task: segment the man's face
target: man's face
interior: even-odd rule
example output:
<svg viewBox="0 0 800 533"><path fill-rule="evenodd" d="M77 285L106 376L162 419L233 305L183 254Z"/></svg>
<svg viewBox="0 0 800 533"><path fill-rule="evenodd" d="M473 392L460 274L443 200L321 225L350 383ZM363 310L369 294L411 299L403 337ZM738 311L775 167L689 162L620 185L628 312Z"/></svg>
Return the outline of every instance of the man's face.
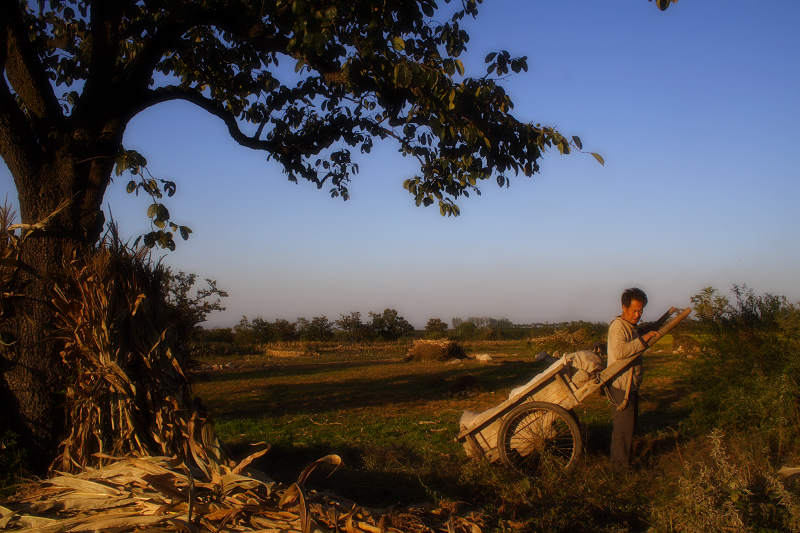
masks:
<svg viewBox="0 0 800 533"><path fill-rule="evenodd" d="M632 299L629 306L622 305L622 318L632 324L637 324L641 318L643 311L644 305L642 301L636 299Z"/></svg>

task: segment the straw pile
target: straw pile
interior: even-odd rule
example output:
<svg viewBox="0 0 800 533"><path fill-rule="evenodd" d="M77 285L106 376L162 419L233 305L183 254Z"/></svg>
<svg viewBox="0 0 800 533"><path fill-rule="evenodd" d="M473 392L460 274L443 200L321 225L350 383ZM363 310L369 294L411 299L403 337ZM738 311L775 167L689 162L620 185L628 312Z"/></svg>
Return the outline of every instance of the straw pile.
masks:
<svg viewBox="0 0 800 533"><path fill-rule="evenodd" d="M443 361L453 359L465 359L467 356L462 346L453 341L447 340L427 340L422 339L414 341L408 351L405 359L408 361Z"/></svg>
<svg viewBox="0 0 800 533"><path fill-rule="evenodd" d="M419 507L382 515L373 513L344 499L306 488L306 482L313 471L321 465L333 470L342 463L336 455L325 456L308 466L291 487L283 487L259 474L247 473L249 463L265 453L266 449L254 454L232 468L217 464L213 465L208 474L186 466L181 461L164 457L142 457L121 459L97 469L89 468L79 474L60 474L40 483L23 486L9 504L11 508L0 506L0 530L50 533L74 531L113 531L120 533L143 531L220 532L301 532L332 531L352 533L431 533L437 531L464 533L481 533L480 520L474 517L465 518L453 516L444 509L427 510Z"/></svg>
<svg viewBox="0 0 800 533"><path fill-rule="evenodd" d="M76 471L105 460L104 456L151 455L175 456L189 460L195 456L188 443L195 441L215 448L219 447L206 418L193 404L188 380L182 368L184 354L178 317L165 300L167 273L161 268L152 266L145 250L134 251L115 243L106 243L88 257L74 258L67 267L68 277L54 287L52 303L56 310L56 335L64 342L61 356L70 376L66 396L67 427L69 432L52 467L61 471Z"/></svg>
<svg viewBox="0 0 800 533"><path fill-rule="evenodd" d="M556 330L553 334L544 336L532 337L528 340L529 343L538 345L549 344L563 344L573 346L577 346L583 344L589 340L591 333L584 328L580 328L573 332L565 329Z"/></svg>

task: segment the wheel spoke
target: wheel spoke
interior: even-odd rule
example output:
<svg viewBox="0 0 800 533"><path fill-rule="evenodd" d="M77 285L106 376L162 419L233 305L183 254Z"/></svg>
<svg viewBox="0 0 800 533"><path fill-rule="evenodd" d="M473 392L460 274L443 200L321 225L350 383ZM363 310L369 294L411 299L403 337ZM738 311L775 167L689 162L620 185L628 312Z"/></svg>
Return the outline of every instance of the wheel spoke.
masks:
<svg viewBox="0 0 800 533"><path fill-rule="evenodd" d="M512 467L523 473L533 473L546 463L551 463L561 468L567 468L572 464L580 447L580 435L576 423L570 414L557 405L535 402L531 402L518 407L508 415L500 432L498 443L502 459Z"/></svg>

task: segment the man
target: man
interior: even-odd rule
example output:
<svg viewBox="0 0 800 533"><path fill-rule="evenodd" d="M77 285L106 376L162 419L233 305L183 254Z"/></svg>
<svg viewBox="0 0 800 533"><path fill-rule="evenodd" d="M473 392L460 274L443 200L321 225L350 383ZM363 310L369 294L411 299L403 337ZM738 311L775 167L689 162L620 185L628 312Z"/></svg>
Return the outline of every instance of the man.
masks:
<svg viewBox="0 0 800 533"><path fill-rule="evenodd" d="M611 460L613 468L623 470L629 467L632 443L638 411L638 392L642 377L642 363L640 359L610 383L609 390L612 402L615 406L611 442ZM612 321L609 327L607 343L608 367L617 361L632 357L646 349L649 341L657 335L656 328L668 317L671 310L655 324L647 324L650 331L641 334L637 327L647 302L647 295L640 288L628 288L621 295L622 314Z"/></svg>

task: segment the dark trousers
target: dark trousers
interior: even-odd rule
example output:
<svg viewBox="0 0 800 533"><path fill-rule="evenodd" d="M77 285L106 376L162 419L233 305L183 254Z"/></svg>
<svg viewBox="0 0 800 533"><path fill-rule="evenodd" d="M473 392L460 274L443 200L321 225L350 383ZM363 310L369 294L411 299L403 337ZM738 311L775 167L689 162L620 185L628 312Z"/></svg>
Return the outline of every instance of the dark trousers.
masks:
<svg viewBox="0 0 800 533"><path fill-rule="evenodd" d="M627 469L630 464L632 445L638 414L638 393L635 391L631 391L627 405L624 409L620 410L615 406L613 413L613 423L610 449L611 463L613 468L618 469ZM620 405L624 402L625 392L618 389L610 388L611 395L615 404Z"/></svg>

